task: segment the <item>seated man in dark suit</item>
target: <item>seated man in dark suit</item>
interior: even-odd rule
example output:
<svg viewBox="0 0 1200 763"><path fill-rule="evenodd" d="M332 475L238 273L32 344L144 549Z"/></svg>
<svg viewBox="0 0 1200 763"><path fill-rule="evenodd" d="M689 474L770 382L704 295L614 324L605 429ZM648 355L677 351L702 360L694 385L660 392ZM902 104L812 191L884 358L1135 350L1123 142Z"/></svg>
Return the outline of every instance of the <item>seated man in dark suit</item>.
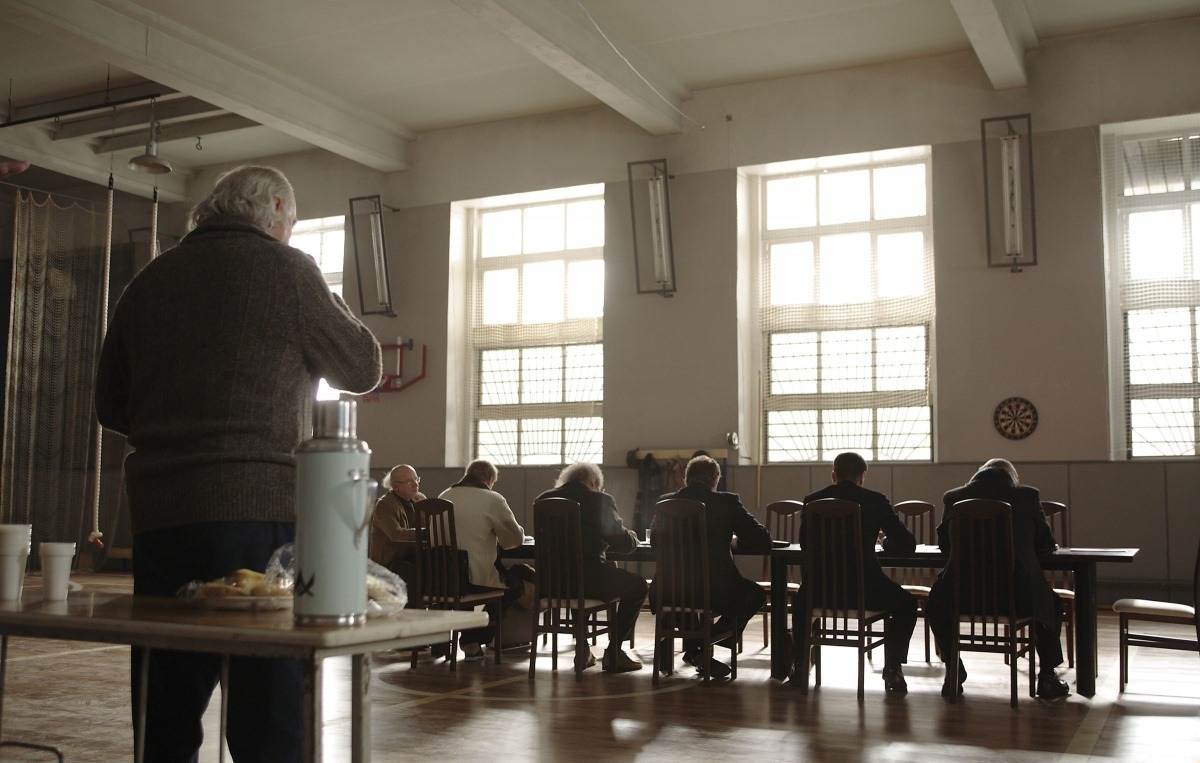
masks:
<svg viewBox="0 0 1200 763"><path fill-rule="evenodd" d="M858 504L860 511L863 569L864 607L869 610L891 612L891 617L885 622L884 645L885 662L882 674L886 692L904 695L908 692L903 670L917 617L917 600L883 572L875 553L875 541L882 530L885 537L882 544L885 551L901 554L911 553L916 547L915 537L900 520L886 495L863 487L867 468L865 460L856 452L840 453L834 460L831 485L805 496L805 503L827 498L846 500ZM793 601L793 635L799 649L806 649L809 628L802 622L806 592L802 583ZM802 518L800 537L804 539L804 522Z"/></svg>
<svg viewBox="0 0 1200 763"><path fill-rule="evenodd" d="M698 501L704 504L707 530L710 607L721 616L713 626L717 632L728 630L732 634L720 644L734 650L748 621L758 613L765 601L765 592L758 584L741 576L734 562L732 550L738 548L751 553L766 552L771 548L770 532L745 509L736 493L716 491L721 475L719 463L704 455L692 458L686 466L683 489L662 496L661 500L678 498ZM684 662L699 667L702 663L700 642L684 642ZM712 677L723 678L731 672L729 666L714 659L710 662ZM657 609L656 585L651 585L651 609Z"/></svg>
<svg viewBox="0 0 1200 763"><path fill-rule="evenodd" d="M944 496L944 513L937 531L939 546L945 553L951 549L951 524L954 503L970 499L987 499L1007 502L1012 508L1015 597L1017 613L1037 617L1037 657L1040 664L1037 693L1041 698L1060 698L1069 694L1068 684L1056 676L1054 668L1062 663L1063 658L1059 636L1063 612L1062 604L1046 580L1038 557L1058 549L1040 502L1039 492L1036 488L1019 484L1017 471L1011 462L1003 459L991 459L982 465L966 485L949 491ZM928 602L928 619L943 658L947 663L956 658L950 643L955 625L951 619L953 580L944 569L932 587ZM948 698L960 693L967 674L960 661L959 686L943 683L942 694Z"/></svg>
<svg viewBox="0 0 1200 763"><path fill-rule="evenodd" d="M606 550L610 549L616 553L629 553L637 547L638 539L634 531L626 529L617 511L615 500L610 494L603 492L603 474L595 464L581 462L565 467L558 477L555 488L538 495L537 500L549 498L565 498L579 503L584 595L596 599L618 599L613 647L605 655L602 668L607 672L627 672L641 669L642 663L619 648L623 642L632 638L638 616L647 594L647 585L644 578L634 572L607 565ZM586 668L595 663L589 652Z"/></svg>

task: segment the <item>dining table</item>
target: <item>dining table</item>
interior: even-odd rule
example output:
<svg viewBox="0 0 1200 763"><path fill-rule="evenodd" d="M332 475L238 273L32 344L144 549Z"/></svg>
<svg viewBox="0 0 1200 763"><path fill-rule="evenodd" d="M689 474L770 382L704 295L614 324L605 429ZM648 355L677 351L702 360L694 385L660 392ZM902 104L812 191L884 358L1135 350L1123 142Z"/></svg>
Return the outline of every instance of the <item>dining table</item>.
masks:
<svg viewBox="0 0 1200 763"><path fill-rule="evenodd" d="M351 762L366 763L370 760L370 669L372 652L421 646L449 639L450 632L487 625L488 615L483 612L405 609L395 613L370 618L358 625L295 623L291 606L259 601L241 608L233 596L224 601L91 593L73 591L65 601L29 600L0 601L0 719L1 723L9 637L113 643L148 648L142 651L144 675L149 648L214 653L223 656L223 673L227 671L228 656L282 657L300 659L304 674L302 761L316 763L322 760L322 663L326 658L349 655L352 665L351 718ZM140 762L144 745L134 743L135 759ZM146 690L137 714L144 720ZM113 691L128 692L126 684L116 684ZM222 732L224 728L225 700L222 696ZM52 750L48 745L31 745Z"/></svg>
<svg viewBox="0 0 1200 763"><path fill-rule="evenodd" d="M1103 548L1061 547L1052 553L1039 558L1044 570L1070 570L1074 580L1075 602L1075 627L1076 689L1078 694L1088 697L1095 696L1097 669L1097 633L1096 568L1099 563L1132 563L1139 548ZM770 627L772 644L790 644L787 595L788 571L790 567L801 565L804 557L800 544L775 541L769 553L771 585L770 598ZM949 556L934 545L918 545L914 552L907 554L886 553L877 547L879 563L885 567L944 568ZM636 548L626 553L607 552L608 558L619 561L654 563L657 553L647 541L640 541ZM771 676L782 681L790 676L790 649L771 648ZM534 559L535 539L527 536L521 546L502 552L504 558ZM763 551L744 552L734 547L734 554L762 556Z"/></svg>

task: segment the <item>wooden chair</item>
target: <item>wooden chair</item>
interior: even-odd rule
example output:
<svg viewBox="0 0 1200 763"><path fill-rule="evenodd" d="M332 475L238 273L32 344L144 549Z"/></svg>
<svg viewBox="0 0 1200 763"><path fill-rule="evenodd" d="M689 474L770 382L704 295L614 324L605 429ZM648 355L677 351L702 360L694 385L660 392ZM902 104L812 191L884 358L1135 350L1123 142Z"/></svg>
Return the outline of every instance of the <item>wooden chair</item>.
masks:
<svg viewBox="0 0 1200 763"><path fill-rule="evenodd" d="M501 600L505 591L464 593L469 583L466 551L458 549L453 506L449 500L429 498L414 503L417 532L415 560L417 572L417 595L411 598L418 606L429 609L469 611L481 605L489 609L491 621L495 626L494 650L496 664L501 663L502 629ZM457 632L453 632L449 648L450 670L456 670L457 656ZM415 666L418 652L414 649L411 662Z"/></svg>
<svg viewBox="0 0 1200 763"><path fill-rule="evenodd" d="M1068 570L1054 570L1046 572L1047 579L1062 602L1064 611L1063 618L1066 641L1066 651L1069 667L1075 667L1074 654L1075 594L1073 587L1072 573ZM1069 516L1066 505L1060 502L1042 501L1041 505L1056 541L1062 546L1071 546Z"/></svg>
<svg viewBox="0 0 1200 763"><path fill-rule="evenodd" d="M1193 579L1193 606L1160 601L1139 599L1121 599L1113 604L1113 608L1119 615L1119 662L1120 678L1119 691L1123 692L1128 679L1128 650L1130 646L1136 646L1186 651L1200 651L1200 547L1198 547ZM1196 640L1180 637L1130 632L1130 623L1135 621L1165 623L1194 626Z"/></svg>
<svg viewBox="0 0 1200 763"><path fill-rule="evenodd" d="M892 567L888 570L890 577L898 583L917 600L918 614L924 622L925 642L925 659L927 663L931 662L931 635L926 613L930 589L938 571L927 568ZM936 544L935 506L931 503L917 500L910 500L897 503L894 507L903 524L914 534L917 544L932 545Z"/></svg>
<svg viewBox="0 0 1200 763"><path fill-rule="evenodd" d="M583 566L579 503L565 498L546 498L534 502L534 536L536 540L535 567L537 571L528 678L532 680L535 676L538 634L550 634L552 643L552 669L557 670L558 634L572 635L575 642L575 677L578 682L589 663L590 650L588 639L607 634L611 646L615 635L617 600L584 599L583 594Z"/></svg>
<svg viewBox="0 0 1200 763"><path fill-rule="evenodd" d="M803 502L795 500L785 500L771 503L765 509L765 524L773 539L785 540L791 543L799 542L800 513L804 506ZM771 592L770 569L770 554L764 554L762 576L758 583L765 591L767 598L761 611L763 624L763 647L769 646L769 625ZM793 568L788 566L789 577L787 586L788 602L799 588L798 581L793 580Z"/></svg>
<svg viewBox="0 0 1200 763"><path fill-rule="evenodd" d="M1017 659L1026 655L1029 662L1029 695L1036 696L1036 621L1033 616L1017 616L1013 586L1014 572L1011 507L1008 503L984 499L972 499L954 503L951 524L951 550L947 573L952 581L952 621L956 656L964 651L1003 653L1010 667L1011 706L1017 707ZM958 659L947 660L948 681L955 687L960 683ZM957 694L951 694L951 702L957 702Z"/></svg>
<svg viewBox="0 0 1200 763"><path fill-rule="evenodd" d="M669 499L656 503L653 535L657 558L656 572L657 610L655 626L653 670L653 686L659 686L660 673L673 673L675 639L697 639L702 642L703 656L699 667L707 684L711 679L712 646L730 636L728 631L713 632L713 624L718 615L711 610L709 579L706 507L702 502L684 499ZM731 677L737 677L737 648L731 650Z"/></svg>
<svg viewBox="0 0 1200 763"><path fill-rule="evenodd" d="M802 545L804 549L803 577L805 590L803 623L808 624L809 648L801 650L801 664L797 676L802 677L801 688L803 695L808 693L809 659L815 660L815 686L821 685L821 667L820 650L822 646L846 646L856 648L858 656L858 699L864 699L865 658L870 651L884 644L883 631L874 626L882 626L889 612L866 610L863 580L863 555L860 505L850 501L829 498L808 502L804 508Z"/></svg>

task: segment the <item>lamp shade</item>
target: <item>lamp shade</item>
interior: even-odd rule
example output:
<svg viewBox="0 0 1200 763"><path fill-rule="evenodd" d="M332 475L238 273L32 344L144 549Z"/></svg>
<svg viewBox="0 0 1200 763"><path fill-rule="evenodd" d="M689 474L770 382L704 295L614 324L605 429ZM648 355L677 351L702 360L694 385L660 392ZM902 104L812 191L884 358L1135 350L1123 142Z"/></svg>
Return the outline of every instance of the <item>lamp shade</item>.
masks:
<svg viewBox="0 0 1200 763"><path fill-rule="evenodd" d="M169 161L157 155L157 143L152 138L148 143L144 154L131 158L128 163L128 168L135 171L151 174L164 174L172 172L172 167Z"/></svg>

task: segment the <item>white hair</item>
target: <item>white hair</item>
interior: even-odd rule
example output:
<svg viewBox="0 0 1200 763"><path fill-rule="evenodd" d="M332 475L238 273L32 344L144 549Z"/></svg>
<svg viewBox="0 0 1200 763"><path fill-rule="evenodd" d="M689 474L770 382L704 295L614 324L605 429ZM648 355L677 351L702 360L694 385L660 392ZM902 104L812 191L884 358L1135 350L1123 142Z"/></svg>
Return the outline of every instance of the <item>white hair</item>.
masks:
<svg viewBox="0 0 1200 763"><path fill-rule="evenodd" d="M998 458L993 458L984 463L979 470L988 469L1000 469L1008 473L1014 483L1019 483L1019 479L1017 471L1014 465L1009 460Z"/></svg>
<svg viewBox="0 0 1200 763"><path fill-rule="evenodd" d="M222 174L217 180L211 193L192 210L190 217L190 226L194 228L212 216L230 215L249 219L265 230L280 218L274 207L274 198L279 197L283 203L282 217L293 218L296 211L294 189L284 174L273 167L244 165Z"/></svg>
<svg viewBox="0 0 1200 763"><path fill-rule="evenodd" d="M554 486L559 487L571 482L579 482L589 486L598 491L602 490L604 479L600 469L596 464L585 462L577 462L566 467L561 471Z"/></svg>

